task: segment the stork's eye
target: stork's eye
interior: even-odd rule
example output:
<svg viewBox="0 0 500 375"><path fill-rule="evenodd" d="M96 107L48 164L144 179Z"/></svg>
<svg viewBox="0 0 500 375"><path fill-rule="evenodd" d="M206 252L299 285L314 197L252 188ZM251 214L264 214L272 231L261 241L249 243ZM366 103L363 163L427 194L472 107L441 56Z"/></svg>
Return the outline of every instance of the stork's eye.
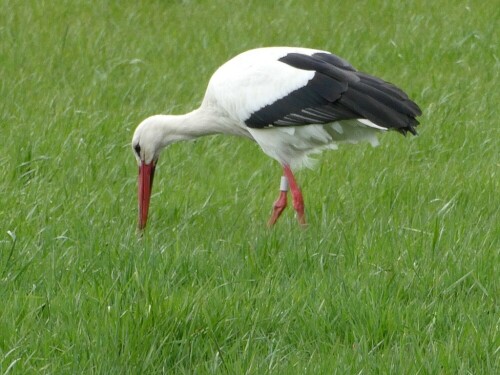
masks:
<svg viewBox="0 0 500 375"><path fill-rule="evenodd" d="M140 154L141 148L139 144L136 144L134 147L134 149L137 155L140 157Z"/></svg>

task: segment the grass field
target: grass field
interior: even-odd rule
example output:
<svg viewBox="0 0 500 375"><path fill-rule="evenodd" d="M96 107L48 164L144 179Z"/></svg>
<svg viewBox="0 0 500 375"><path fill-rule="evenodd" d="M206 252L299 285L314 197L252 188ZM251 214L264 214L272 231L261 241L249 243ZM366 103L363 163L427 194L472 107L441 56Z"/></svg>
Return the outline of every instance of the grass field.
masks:
<svg viewBox="0 0 500 375"><path fill-rule="evenodd" d="M18 1L0 0L0 374L154 374L158 373L297 374L500 374L500 266L500 131L499 48L500 4L496 1L420 1L416 2L266 1ZM265 45L296 45L327 49L347 59L359 69L382 77L404 88L424 109L418 136L404 138L394 133L382 135L380 147L348 146L319 156L318 168L297 173L305 195L309 228L300 231L290 208L273 230L265 226L279 183L280 167L247 140L219 136L172 146L160 159L147 234L140 240L135 233L137 166L129 145L135 125L154 113L181 113L198 106L211 73L228 58L244 50Z"/></svg>

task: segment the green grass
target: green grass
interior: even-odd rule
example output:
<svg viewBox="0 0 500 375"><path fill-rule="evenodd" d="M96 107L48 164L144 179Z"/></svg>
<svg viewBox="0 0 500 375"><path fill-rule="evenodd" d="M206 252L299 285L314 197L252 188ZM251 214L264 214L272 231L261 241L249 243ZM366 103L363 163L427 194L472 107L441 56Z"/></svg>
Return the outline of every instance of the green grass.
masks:
<svg viewBox="0 0 500 375"><path fill-rule="evenodd" d="M367 374L492 374L500 372L499 302L500 246L499 110L499 3L483 1L353 2L309 1L113 1L108 2L0 0L0 374L250 373ZM136 235L136 165L129 145L134 127L146 116L162 112L180 113L198 106L211 73L229 57L249 48L266 45L301 45L331 50L364 70L402 86L423 107L419 137L404 138L394 133L381 136L381 147L354 146L321 155L317 170L297 173L305 195L309 228L300 231L290 208L272 231L264 226L279 186L280 167L245 139L213 137L173 146L160 157L148 231L141 240Z"/></svg>

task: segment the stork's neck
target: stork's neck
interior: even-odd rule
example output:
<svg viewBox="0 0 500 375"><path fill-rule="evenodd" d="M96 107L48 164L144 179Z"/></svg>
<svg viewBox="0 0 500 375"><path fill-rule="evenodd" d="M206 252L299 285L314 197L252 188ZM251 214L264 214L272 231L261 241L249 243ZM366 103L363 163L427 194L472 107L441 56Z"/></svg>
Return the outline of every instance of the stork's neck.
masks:
<svg viewBox="0 0 500 375"><path fill-rule="evenodd" d="M193 139L207 135L223 133L229 134L242 135L242 129L225 115L210 108L201 107L187 114L177 115L155 115L150 118L161 128L161 132L166 144L174 142Z"/></svg>

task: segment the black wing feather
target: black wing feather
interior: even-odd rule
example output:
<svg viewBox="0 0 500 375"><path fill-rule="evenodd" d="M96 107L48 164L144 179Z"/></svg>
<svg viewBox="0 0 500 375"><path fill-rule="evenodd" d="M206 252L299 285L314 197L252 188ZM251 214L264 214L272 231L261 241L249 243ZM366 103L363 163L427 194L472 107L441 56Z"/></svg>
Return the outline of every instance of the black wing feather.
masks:
<svg viewBox="0 0 500 375"><path fill-rule="evenodd" d="M405 92L392 84L373 76L357 71L346 61L332 54L324 53L316 53L310 56L298 53L291 53L279 59L281 62L302 70L316 71L313 78L304 86L279 99L273 103L257 110L245 121L246 125L252 128L263 128L271 126L293 126L315 124L323 124L341 120L365 118L379 126L389 129L394 129L404 134L408 131L416 135L414 127L419 124L415 117L421 115L421 111L417 104L408 98Z"/></svg>

